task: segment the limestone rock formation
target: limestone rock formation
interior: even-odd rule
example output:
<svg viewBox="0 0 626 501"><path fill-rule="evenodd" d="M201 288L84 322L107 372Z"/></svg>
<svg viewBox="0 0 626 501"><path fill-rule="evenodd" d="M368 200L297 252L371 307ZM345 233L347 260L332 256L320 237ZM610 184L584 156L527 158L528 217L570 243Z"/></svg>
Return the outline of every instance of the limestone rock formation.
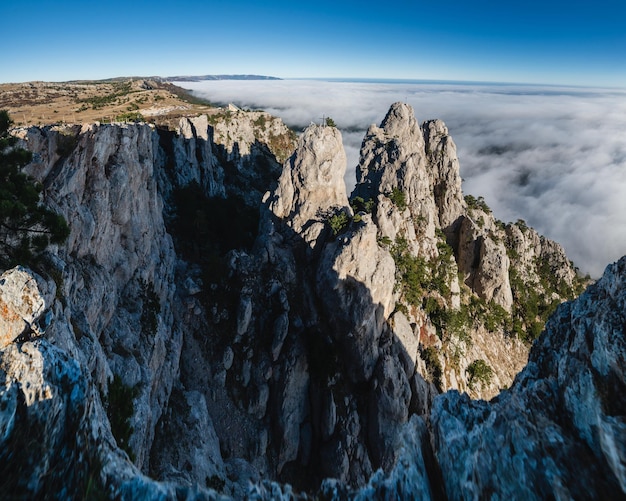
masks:
<svg viewBox="0 0 626 501"><path fill-rule="evenodd" d="M225 187L231 196L236 195L246 200L248 204L258 207L266 190L274 184L282 171L282 165L291 155L295 149L297 141L295 134L279 119L261 111L243 111L236 108L208 116L209 127L216 156L223 167L225 175Z"/></svg>
<svg viewBox="0 0 626 501"><path fill-rule="evenodd" d="M336 327L337 342L343 345L343 354L350 369L350 377L356 380L366 381L370 379L379 356L379 343L385 324L395 306L393 290L395 267L393 260L388 251L379 247L377 240L377 228L366 215L361 224L350 236L333 242L325 247L318 266L317 281L317 290L324 306L324 313Z"/></svg>
<svg viewBox="0 0 626 501"><path fill-rule="evenodd" d="M43 201L66 217L72 232L66 244L49 248L41 278L25 269L14 269L0 277L1 318L10 321L0 352L0 468L28 468L29 475L11 480L10 489L28 498L55 491L60 497L155 498L161 499L278 498L300 491L331 499L398 497L452 498L526 495L530 497L621 497L624 492L623 411L617 398L625 385L622 370L625 262L610 268L605 278L577 301L562 306L534 346L527 369L512 383L550 311L579 292L580 278L559 245L540 236L521 221L508 225L496 220L483 199L463 195L456 149L444 123L435 119L419 124L411 107L396 102L382 122L366 132L354 194L349 199L344 186L345 156L338 129L311 125L294 146L283 124L263 112L219 111L210 116L183 119L175 131L143 124L32 128L18 133L35 158L26 170L45 186ZM46 431L40 445L16 449L30 427ZM448 389L489 398L510 387L488 403ZM40 339L28 340L25 320ZM120 394L127 407L116 414Z"/></svg>
<svg viewBox="0 0 626 501"><path fill-rule="evenodd" d="M172 170L175 177L173 186L185 186L193 181L199 184L208 196L224 196L224 169L218 162L213 149L213 143L210 133L208 118L205 114L198 117L180 119L177 135L168 134L168 131L161 131L160 143L172 151L170 159Z"/></svg>
<svg viewBox="0 0 626 501"><path fill-rule="evenodd" d="M175 254L171 238L165 229L162 199L159 194L154 171L158 145L153 128L146 125L84 126L61 157L53 153L53 143L36 157L28 171L33 175L48 173L41 181L47 193L47 202L64 216L72 230L65 246L48 257L60 278L59 283L66 305L62 313L69 325L52 330L49 335L57 345L67 350L97 375L96 385L107 388L107 379L114 374L122 375L124 383L139 390L133 422L137 424L130 444L140 465L147 461L154 430L169 394L178 363L183 335L175 323L173 314ZM36 134L49 134L52 142L56 136L54 130L42 129Z"/></svg>
<svg viewBox="0 0 626 501"><path fill-rule="evenodd" d="M437 119L426 121L421 125L425 143L426 156L431 166L430 172L434 198L437 205L440 226L446 234L452 234L459 219L463 215L465 207L461 185L460 167L456 152L456 146L449 133L448 129L443 121Z"/></svg>
<svg viewBox="0 0 626 501"><path fill-rule="evenodd" d="M422 131L411 107L402 103L394 103L379 127L372 125L366 134L361 149L361 158L357 171L357 183L353 195L367 200L372 199L378 203L381 209L375 212L376 221L384 235L394 241L399 234L407 240L413 254L430 255L436 254L435 235L435 228L438 221L434 219L437 213ZM414 221L419 221L419 228L415 226Z"/></svg>
<svg viewBox="0 0 626 501"><path fill-rule="evenodd" d="M324 228L324 220L337 210L347 210L348 202L343 178L346 167L346 158L339 130L334 127L318 126L309 126L302 135L295 153L288 161L280 177L278 186L270 201L269 210L279 219L285 221L287 225L309 245L313 248Z"/></svg>
<svg viewBox="0 0 626 501"><path fill-rule="evenodd" d="M8 346L0 352L0 441L0 471L2 475L2 488L5 495L23 498L55 498L154 499L173 499L180 495L193 499L223 499L217 493L209 491L202 492L197 488L157 482L142 475L115 443L96 388L86 370L64 351L52 345L44 338Z"/></svg>
<svg viewBox="0 0 626 501"><path fill-rule="evenodd" d="M464 277L464 283L470 287L480 297L487 302L493 301L509 312L511 311L513 300L509 278L510 261L504 243L498 239L489 237L502 231L496 227L495 221L487 212L478 216L480 224L469 217L462 216L460 220L458 235L458 258L459 268Z"/></svg>

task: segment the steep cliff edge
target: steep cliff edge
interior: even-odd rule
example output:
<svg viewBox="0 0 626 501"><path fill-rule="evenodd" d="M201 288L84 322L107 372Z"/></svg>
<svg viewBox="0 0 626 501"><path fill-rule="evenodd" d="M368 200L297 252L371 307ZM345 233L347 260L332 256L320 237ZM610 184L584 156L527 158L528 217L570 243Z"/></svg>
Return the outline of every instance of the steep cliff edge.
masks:
<svg viewBox="0 0 626 501"><path fill-rule="evenodd" d="M436 453L449 498L481 498L486 494L524 499L571 498L617 499L626 497L626 410L624 406L626 344L624 336L624 314L626 310L626 257L618 262L609 266L600 281L592 286L575 301L561 305L546 325L546 329L531 350L528 365L517 377L512 387L490 402L470 401L466 396L451 392L436 399L431 416Z"/></svg>
<svg viewBox="0 0 626 501"><path fill-rule="evenodd" d="M179 273L180 264L167 228L169 200L180 187L195 183L210 196L225 196L224 169L240 165L236 161L228 166L221 165L207 118L182 119L178 132L159 131L148 125L115 125L63 126L23 129L16 133L34 153L34 160L25 170L43 184L46 203L64 216L72 230L65 246L50 248L45 260L45 274L56 282L56 300L46 306L46 338L79 362L93 387L103 395L104 408L98 419L111 418L118 443L139 467L147 472L156 426L170 399L170 394L178 378L183 332L179 317L185 309L179 291L188 277ZM18 325L6 335L6 344L17 338L11 332L22 329L25 321L38 332L35 322L42 315L39 309L30 315L14 315ZM267 163L278 163L267 146ZM19 295L13 301L24 301Z"/></svg>
<svg viewBox="0 0 626 501"><path fill-rule="evenodd" d="M587 386L570 374L558 389L544 394L555 414L542 410L519 381L489 404L442 391L453 389L488 398L510 383L526 362L529 346L551 308L576 294L580 279L559 245L539 236L521 221L509 225L496 221L483 199L463 195L455 146L443 122L436 120L419 125L411 108L396 102L379 127L372 125L364 140L356 190L348 198L343 181L346 159L338 129L311 125L281 168L283 148L291 135L259 112L225 114L219 126L202 117L183 119L177 132L139 125L33 128L19 133L36 156L28 171L44 183L46 203L66 216L72 231L66 246L49 249L49 280L15 269L6 283L31 283L43 299L12 314L16 333L23 318L36 327L27 337L9 335L1 357L6 381L0 395L8 401L0 428L11 445L21 438L15 415L33 424L42 416L23 411L21 400L76 407L77 416L61 414L50 426L50 436L67 437L67 429L78 427L77 444L43 447L44 454L19 456L34 471L48 471L57 459L78 465L66 491L80 492L97 487L113 498L233 495L272 498L293 488L336 498L387 494L460 497L507 490L490 484L495 474L472 457L503 455L502 465L521 461L525 475L518 478L536 497L558 491L523 479L539 478L534 452L516 460L514 432L501 444L495 432L515 424L512 399L527 406L519 419L539 452L549 439L565 441L573 455L594 449L597 423L576 416L576 433L567 423L572 411L558 399L574 402ZM620 408L612 411L611 427L600 435L604 460L621 479ZM623 374L603 368L592 382L600 389L584 396L587 402L623 388ZM564 368L573 352L559 347L550 332L543 334L534 350L553 350L553 363ZM593 493L620 492L619 481L592 469L602 480L574 485ZM26 479L14 487L35 495L51 485ZM620 266L608 279L615 305L623 280ZM495 435L488 444L477 441L472 425L483 421L484 433ZM40 381L32 397L21 384L28 379ZM457 438L469 452L452 455ZM545 366L536 388L552 377ZM550 418L561 426L550 436ZM553 478L571 479L553 468ZM543 417L537 426L531 417L540 412ZM533 373L533 355L524 375ZM57 380L67 370L76 377ZM597 357L622 356L619 351Z"/></svg>

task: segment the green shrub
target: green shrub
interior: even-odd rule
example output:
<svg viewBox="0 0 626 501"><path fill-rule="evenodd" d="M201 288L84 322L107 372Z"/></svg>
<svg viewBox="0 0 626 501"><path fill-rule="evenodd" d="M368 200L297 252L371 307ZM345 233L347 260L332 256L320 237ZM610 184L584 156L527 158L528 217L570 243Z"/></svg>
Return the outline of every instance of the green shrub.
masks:
<svg viewBox="0 0 626 501"><path fill-rule="evenodd" d="M438 357L437 350L433 346L429 346L421 351L421 357L424 361L431 380L438 390L440 392L442 392L442 381L443 371Z"/></svg>
<svg viewBox="0 0 626 501"><path fill-rule="evenodd" d="M478 209L483 211L487 213L491 213L492 212L490 208L487 204L482 196L480 196L477 198L472 195L466 195L464 198L467 205L469 209Z"/></svg>
<svg viewBox="0 0 626 501"><path fill-rule="evenodd" d="M129 111L129 112L118 115L114 118L116 122L145 122L144 116L139 112Z"/></svg>
<svg viewBox="0 0 626 501"><path fill-rule="evenodd" d="M529 228L526 223L525 220L521 219L518 219L515 224L520 230L523 233L525 233Z"/></svg>
<svg viewBox="0 0 626 501"><path fill-rule="evenodd" d="M406 209L407 205L406 199L406 195L400 188L394 187L391 192L387 196L397 208L402 211Z"/></svg>
<svg viewBox="0 0 626 501"><path fill-rule="evenodd" d="M413 256L409 253L407 241L403 238L397 236L396 241L391 250L391 253L396 265L396 286L400 289L405 300L410 304L416 306L420 306L425 292L429 286L430 280L430 276L428 264L424 258Z"/></svg>
<svg viewBox="0 0 626 501"><path fill-rule="evenodd" d="M439 241L437 242L438 256L435 262L431 266L432 270L431 277L431 281L429 289L433 291L437 291L443 298L449 299L451 295L450 283L453 278L455 271L453 255L453 249L445 242L445 237L441 236Z"/></svg>
<svg viewBox="0 0 626 501"><path fill-rule="evenodd" d="M370 214L373 210L375 208L375 204L374 200L370 198L366 202L361 196L357 196L350 201L350 205L354 213L363 212Z"/></svg>
<svg viewBox="0 0 626 501"><path fill-rule="evenodd" d="M499 328L509 326L511 316L503 307L493 302L490 302L485 309L485 314L484 318L485 322L485 327L491 332L496 332Z"/></svg>
<svg viewBox="0 0 626 501"><path fill-rule="evenodd" d="M344 210L340 209L328 218L328 223L331 229L334 236L336 236L341 233L345 231L348 227L350 222L350 218Z"/></svg>
<svg viewBox="0 0 626 501"><path fill-rule="evenodd" d="M493 369L482 359L477 359L470 364L466 370L469 376L468 384L471 389L474 389L476 384L480 384L481 388L490 384L493 376Z"/></svg>
<svg viewBox="0 0 626 501"><path fill-rule="evenodd" d="M388 247L392 245L392 243L391 239L387 236L382 236L378 238L378 242L380 246L381 245L385 247Z"/></svg>
<svg viewBox="0 0 626 501"><path fill-rule="evenodd" d="M13 122L6 110L0 110L0 267L7 268L20 264L36 268L41 255L48 245L64 243L69 234L69 229L64 218L41 204L40 199L41 185L23 173L21 169L32 160L32 155L29 151L16 147L17 139L9 135L9 129Z"/></svg>
<svg viewBox="0 0 626 501"><path fill-rule="evenodd" d="M134 400L138 394L138 389L124 384L120 376L116 374L108 387L108 392L104 400L104 403L111 427L112 434L115 438L118 445L122 450L126 451L132 461L134 461L134 453L131 448L129 442L134 430L130 423L134 412Z"/></svg>

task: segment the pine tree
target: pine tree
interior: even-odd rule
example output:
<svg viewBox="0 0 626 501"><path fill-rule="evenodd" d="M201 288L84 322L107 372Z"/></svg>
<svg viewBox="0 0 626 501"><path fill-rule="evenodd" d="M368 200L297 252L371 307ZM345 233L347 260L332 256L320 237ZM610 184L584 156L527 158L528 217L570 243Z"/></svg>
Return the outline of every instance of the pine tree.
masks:
<svg viewBox="0 0 626 501"><path fill-rule="evenodd" d="M6 110L0 110L0 268L8 268L19 264L33 266L42 252L51 243L63 243L69 234L69 229L63 217L57 214L41 204L40 199L41 186L22 172L22 168L32 160L32 153L16 146L17 140L8 133L13 121Z"/></svg>

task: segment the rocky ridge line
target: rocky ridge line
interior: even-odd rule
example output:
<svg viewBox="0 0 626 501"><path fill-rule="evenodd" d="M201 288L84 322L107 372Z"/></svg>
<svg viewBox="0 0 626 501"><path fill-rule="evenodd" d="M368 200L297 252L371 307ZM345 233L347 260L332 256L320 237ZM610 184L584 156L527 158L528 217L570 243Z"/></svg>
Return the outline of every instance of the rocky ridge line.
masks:
<svg viewBox="0 0 626 501"><path fill-rule="evenodd" d="M45 338L34 343L52 360L60 356L44 347L50 340L88 369L82 376L106 393L112 374L122 375L125 386L137 389L129 447L142 470L167 483L155 483L140 475L110 440L105 409L92 391L88 400L95 409L92 437L106 437L98 446L86 441L89 457L103 461L100 480L111 486L108 495L173 495L175 488L191 497L216 495L180 485L201 485L241 498L251 479L260 497L289 488L259 481L273 479L293 484L295 489L317 490L341 499L363 485L362 497L393 488L438 496L442 491L435 471L448 469L440 449L431 450L427 420L437 393L452 387L485 396L510 383L528 349L510 333L527 333L540 311L519 315L520 289L531 285L557 303L575 286L575 272L559 247L519 223L506 226L496 221L482 200L462 197L454 144L440 120L418 125L409 106L395 103L380 127L371 127L363 143L359 182L350 200L342 189L345 158L338 130L313 126L302 135L297 149L278 177L275 155L253 159L272 151L269 146L246 150L243 144L230 150L251 152L239 157L215 142L215 130L202 118L182 122L178 135L144 126L102 126L73 130L74 150L60 153L54 142L68 130L32 128L25 138L38 155L30 171L46 183L48 202L67 217L73 232L66 248L55 249L50 257L61 274L59 296L49 309L54 315ZM179 208L171 205L177 191L191 180L216 200L225 195L246 205L261 199L260 187L274 179L275 187L263 197L258 234L251 245L219 250L212 259L220 259L220 270L201 254L199 262L182 260L169 239ZM474 361L487 359L493 365L494 377L485 385L470 370ZM84 474L72 484L79 490L94 467L88 462L51 449L51 454L79 463ZM556 284L545 279L545 262L555 270ZM453 478L444 480L447 494L456 492ZM93 251L85 241L88 236L101 247ZM16 355L11 349L4 352L8 365ZM13 371L7 381L19 382L21 376ZM241 197L247 186L255 188L250 197ZM248 128L250 117L234 117ZM31 493L43 486L33 483Z"/></svg>

